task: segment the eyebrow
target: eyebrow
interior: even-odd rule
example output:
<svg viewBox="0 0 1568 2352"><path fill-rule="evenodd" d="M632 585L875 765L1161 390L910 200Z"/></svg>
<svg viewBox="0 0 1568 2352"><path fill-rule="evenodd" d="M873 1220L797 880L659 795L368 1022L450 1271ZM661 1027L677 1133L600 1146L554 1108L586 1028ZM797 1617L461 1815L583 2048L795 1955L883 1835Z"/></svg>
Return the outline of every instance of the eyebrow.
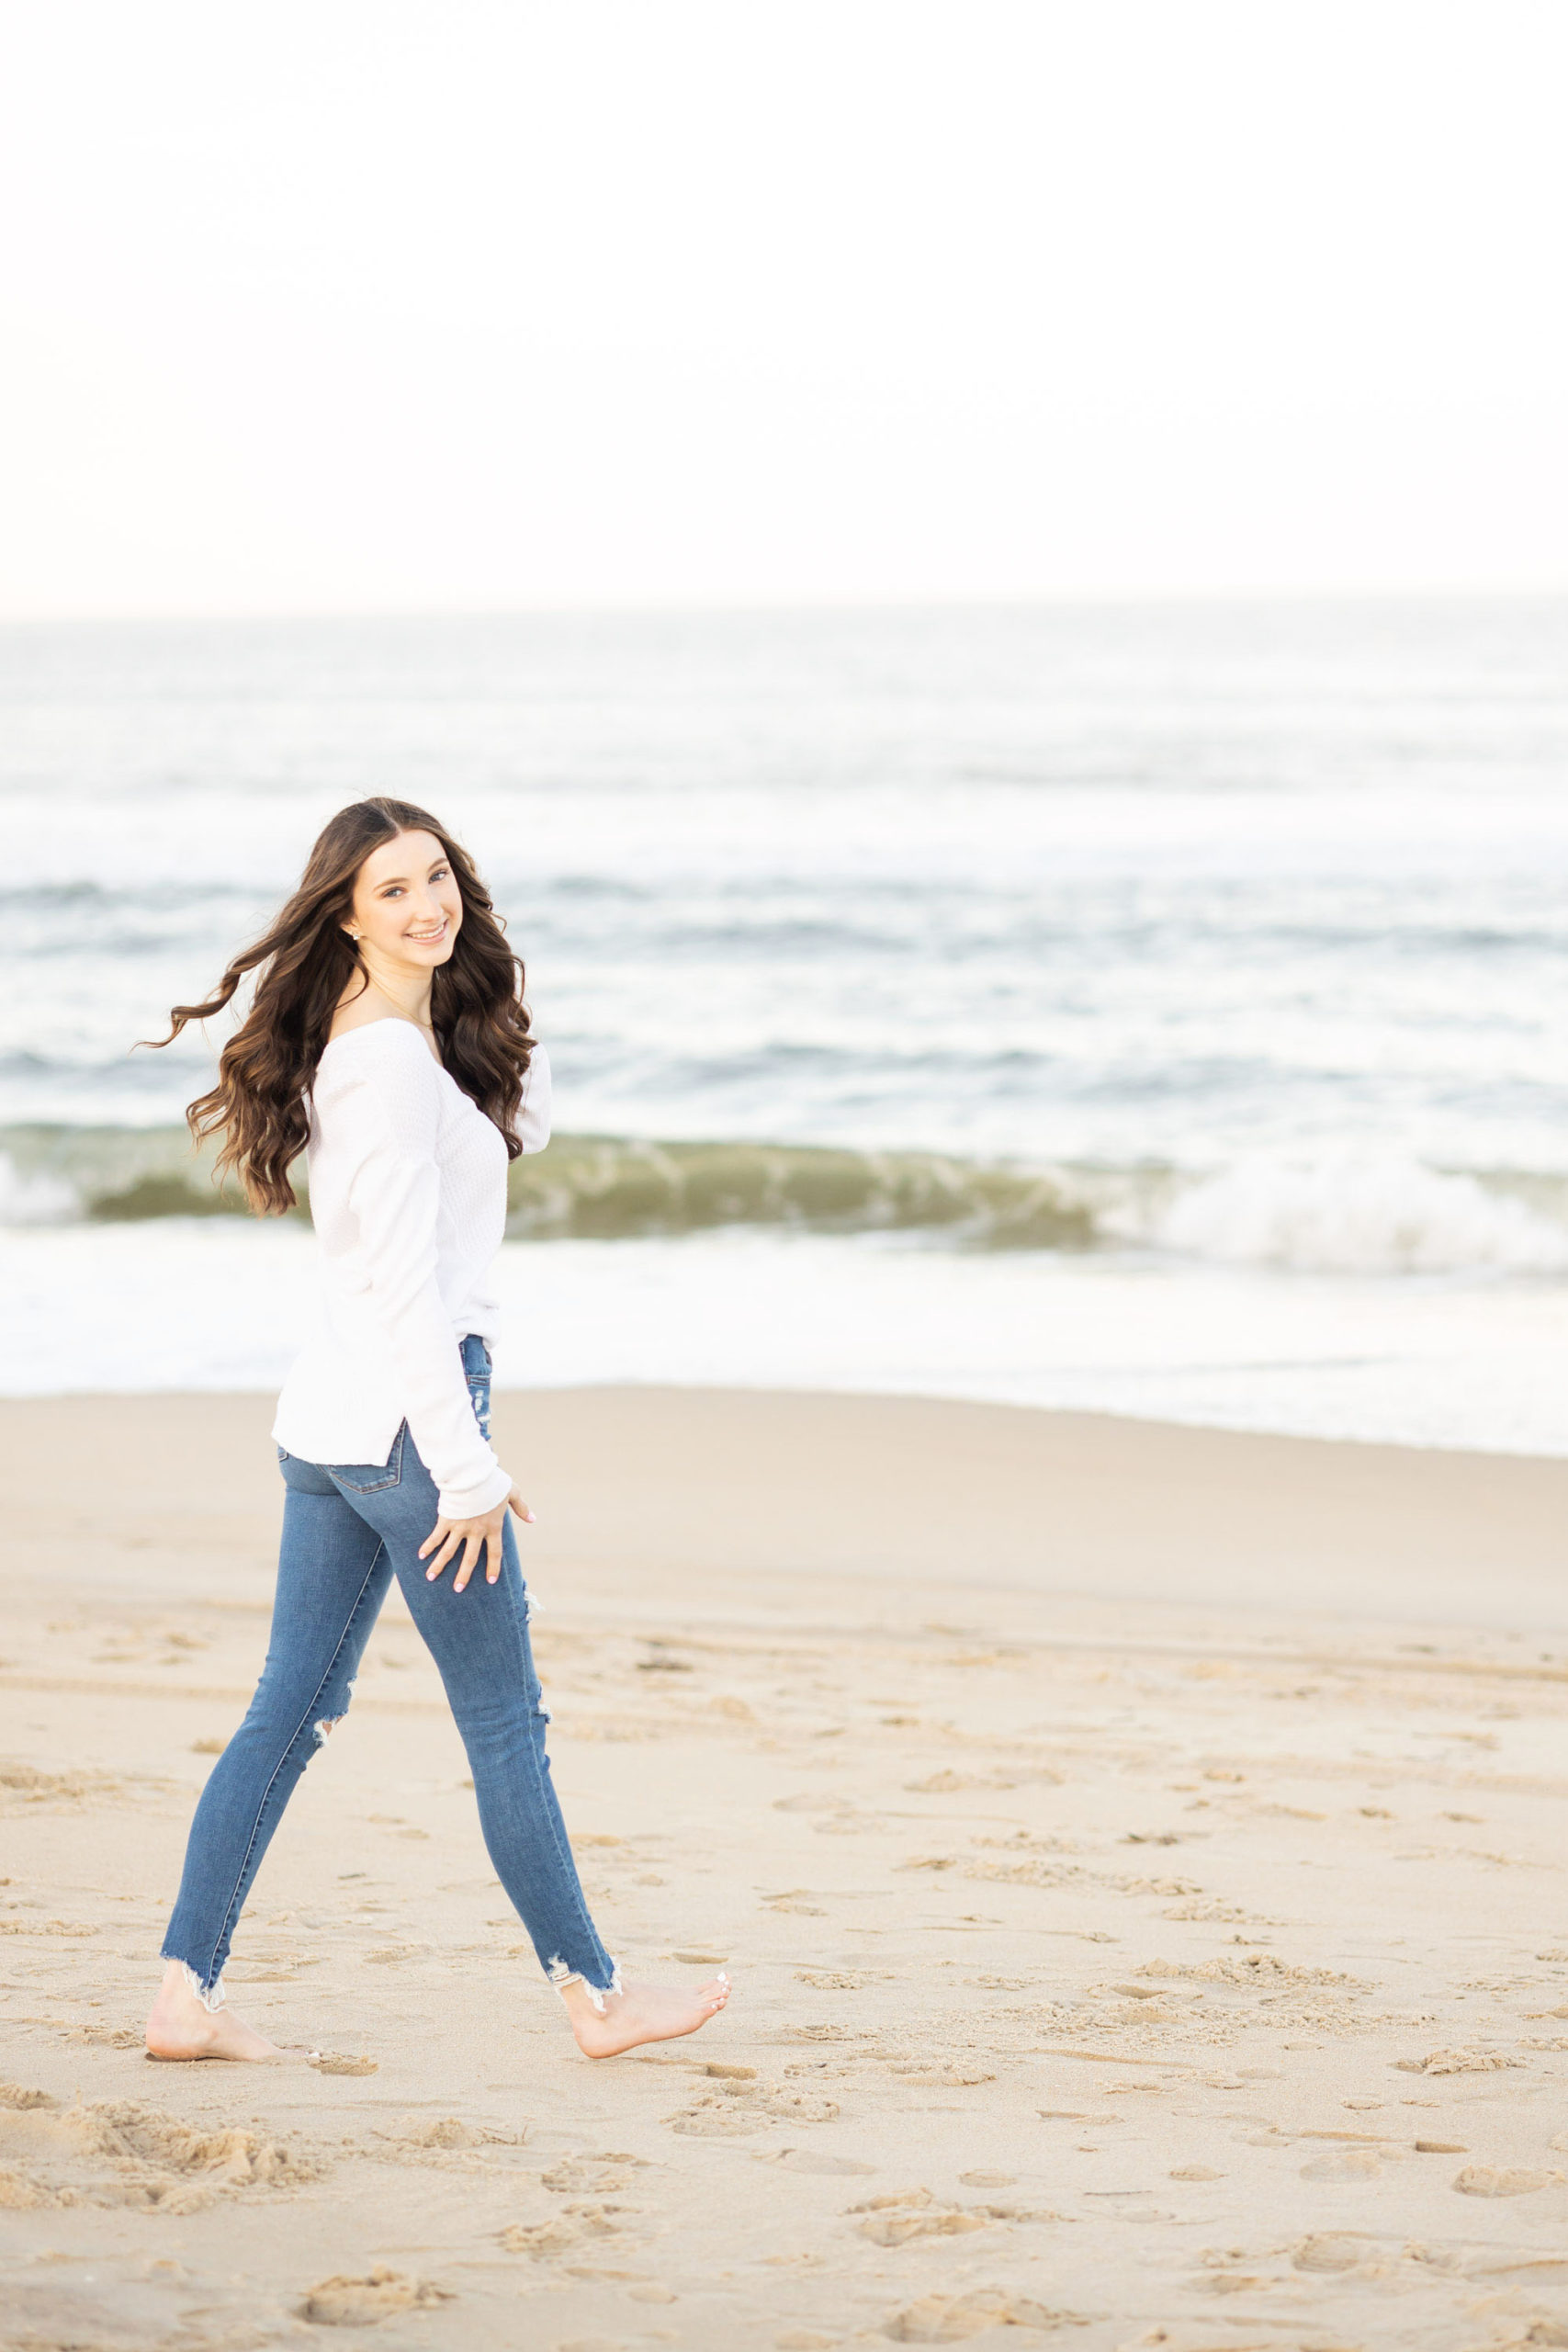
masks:
<svg viewBox="0 0 1568 2352"><path fill-rule="evenodd" d="M388 877L373 887L378 889L391 887L401 886L406 887L409 877L400 876ZM432 862L427 871L427 876L441 865L449 865L450 860L444 855Z"/></svg>

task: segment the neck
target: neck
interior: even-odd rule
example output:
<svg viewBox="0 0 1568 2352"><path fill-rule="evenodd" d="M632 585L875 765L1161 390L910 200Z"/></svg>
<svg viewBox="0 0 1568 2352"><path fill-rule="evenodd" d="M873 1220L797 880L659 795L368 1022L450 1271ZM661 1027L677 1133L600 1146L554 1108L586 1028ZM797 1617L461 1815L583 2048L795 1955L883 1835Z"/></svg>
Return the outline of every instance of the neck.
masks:
<svg viewBox="0 0 1568 2352"><path fill-rule="evenodd" d="M369 986L395 1008L399 1013L426 1028L431 1026L432 972L398 965L362 944L360 954Z"/></svg>

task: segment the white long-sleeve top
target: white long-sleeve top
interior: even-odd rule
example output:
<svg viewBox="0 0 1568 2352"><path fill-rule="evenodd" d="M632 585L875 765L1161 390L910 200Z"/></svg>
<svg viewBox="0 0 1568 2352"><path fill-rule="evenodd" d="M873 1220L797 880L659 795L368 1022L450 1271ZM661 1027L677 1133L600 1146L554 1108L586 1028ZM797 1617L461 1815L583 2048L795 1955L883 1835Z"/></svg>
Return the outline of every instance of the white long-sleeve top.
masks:
<svg viewBox="0 0 1568 2352"><path fill-rule="evenodd" d="M403 1420L438 1489L441 1513L450 1519L483 1515L505 1498L511 1483L475 1419L457 1342L470 1332L492 1342L499 1322L490 1270L505 1228L507 1154L502 1134L434 1058L420 1029L405 1019L389 1016L345 1032L323 1048L312 1087L308 1156L310 1204L324 1276L321 1327L289 1370L272 1431L277 1444L302 1459L331 1464L384 1464ZM525 1150L542 1149L549 1136L550 1069L545 1048L535 1046L515 1130Z"/></svg>

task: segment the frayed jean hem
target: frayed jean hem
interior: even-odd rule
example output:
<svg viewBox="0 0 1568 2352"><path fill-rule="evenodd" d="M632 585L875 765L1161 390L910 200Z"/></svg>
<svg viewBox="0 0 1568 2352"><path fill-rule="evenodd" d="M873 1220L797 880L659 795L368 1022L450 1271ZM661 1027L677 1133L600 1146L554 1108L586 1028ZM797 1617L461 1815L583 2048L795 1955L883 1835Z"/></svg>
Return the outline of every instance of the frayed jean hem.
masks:
<svg viewBox="0 0 1568 2352"><path fill-rule="evenodd" d="M173 1962L181 1968L186 1986L209 2014L215 2014L226 2006L226 1993L222 1973L209 1986L196 1969L179 1954L164 1950L159 1956L166 1962Z"/></svg>
<svg viewBox="0 0 1568 2352"><path fill-rule="evenodd" d="M556 1956L546 1964L546 1973L551 1984L561 1994L569 1986L576 1984L582 1986L597 2014L605 2015L605 2003L607 1996L622 1994L624 1987L618 1965L612 1962L610 1983L603 1987L595 1987L589 1984L582 1971L570 1968L562 1958Z"/></svg>

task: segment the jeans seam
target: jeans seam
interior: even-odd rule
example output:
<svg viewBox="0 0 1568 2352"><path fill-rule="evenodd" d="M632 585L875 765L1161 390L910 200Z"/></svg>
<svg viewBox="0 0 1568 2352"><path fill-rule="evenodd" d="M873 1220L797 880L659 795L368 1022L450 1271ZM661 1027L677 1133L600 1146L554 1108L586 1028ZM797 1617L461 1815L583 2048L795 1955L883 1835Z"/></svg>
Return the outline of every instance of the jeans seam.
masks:
<svg viewBox="0 0 1568 2352"><path fill-rule="evenodd" d="M546 1801L541 1809L549 1826L551 1836L573 1888L581 1924L597 1950L610 1959L587 1905L574 1857L557 1808ZM529 1690L530 1650L526 1634L526 1608L520 1606L521 1577L515 1592L509 1589L507 1598L518 1655L524 1674L524 1699L531 1715L534 1708ZM547 1799L540 1747L530 1735L527 1744L531 1768L541 1799ZM611 1958L611 1972L615 1973L615 1962Z"/></svg>
<svg viewBox="0 0 1568 2352"><path fill-rule="evenodd" d="M382 1552L387 1548L382 1538L369 1562L360 1589L345 1618L339 1642L313 1692L310 1704L305 1709L284 1747L258 1799L247 1844L207 1966L209 1970L213 1954L230 1932L236 1906L270 1794L286 1762L335 1668Z"/></svg>

